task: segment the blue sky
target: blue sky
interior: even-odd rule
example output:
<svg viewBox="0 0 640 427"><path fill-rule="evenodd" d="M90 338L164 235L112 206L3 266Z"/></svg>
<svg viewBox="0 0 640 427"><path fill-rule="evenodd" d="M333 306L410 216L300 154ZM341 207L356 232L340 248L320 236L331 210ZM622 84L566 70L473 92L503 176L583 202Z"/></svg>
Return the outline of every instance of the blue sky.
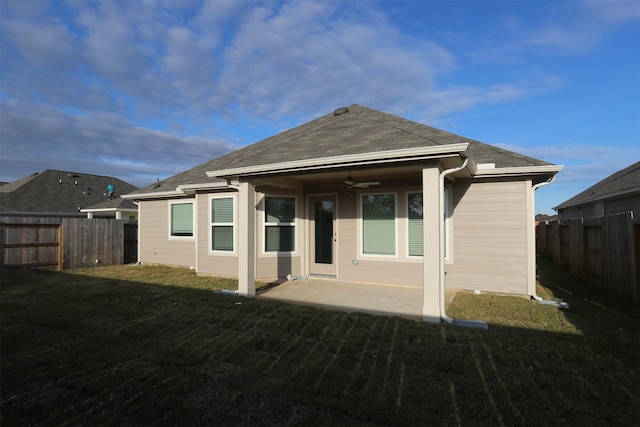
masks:
<svg viewBox="0 0 640 427"><path fill-rule="evenodd" d="M552 208L610 174L640 160L640 2L635 0L559 1L227 1L47 1L3 0L0 4L0 181L12 181L46 168L115 176L142 187L335 110L339 107L357 103L564 166L553 185L538 189L536 199L538 213L553 213Z"/></svg>

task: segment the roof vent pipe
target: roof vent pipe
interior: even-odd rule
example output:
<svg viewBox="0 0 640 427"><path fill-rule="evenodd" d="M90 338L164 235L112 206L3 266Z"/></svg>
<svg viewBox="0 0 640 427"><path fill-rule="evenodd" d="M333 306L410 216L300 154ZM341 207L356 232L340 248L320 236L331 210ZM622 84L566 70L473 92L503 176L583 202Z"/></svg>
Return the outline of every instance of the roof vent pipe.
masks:
<svg viewBox="0 0 640 427"><path fill-rule="evenodd" d="M347 107L341 107L343 108L339 108L335 110L334 110L333 114L334 116L338 116L346 113L350 111L349 110Z"/></svg>

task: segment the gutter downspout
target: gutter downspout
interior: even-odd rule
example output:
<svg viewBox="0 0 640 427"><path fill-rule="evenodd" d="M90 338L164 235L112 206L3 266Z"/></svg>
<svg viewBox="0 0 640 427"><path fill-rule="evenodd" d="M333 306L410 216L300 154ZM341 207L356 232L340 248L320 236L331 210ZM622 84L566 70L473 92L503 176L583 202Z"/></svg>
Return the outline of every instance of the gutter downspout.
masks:
<svg viewBox="0 0 640 427"><path fill-rule="evenodd" d="M141 239L141 225L140 227L141 210L140 201L134 200L133 202L137 207L137 241L137 260L136 265L141 265L141 257L140 259L141 253L141 243L140 245Z"/></svg>
<svg viewBox="0 0 640 427"><path fill-rule="evenodd" d="M469 161L467 156L461 166L445 170L440 173L439 186L439 225L440 253L441 255L440 264L439 287L440 291L440 315L442 322L475 329L488 330L488 326L486 322L478 320L455 320L447 316L446 311L445 288L445 261L444 257L445 247L444 212L444 181L446 176L457 171L464 169Z"/></svg>
<svg viewBox="0 0 640 427"><path fill-rule="evenodd" d="M539 297L536 293L535 287L534 285L533 294L531 295L531 299L542 304L555 306L559 308L568 309L571 307L567 302L563 301L544 300L543 298ZM546 181L541 182L532 186L532 191L534 194L537 189L550 184L554 182L556 175L554 174L551 178ZM537 268L537 261L536 266Z"/></svg>

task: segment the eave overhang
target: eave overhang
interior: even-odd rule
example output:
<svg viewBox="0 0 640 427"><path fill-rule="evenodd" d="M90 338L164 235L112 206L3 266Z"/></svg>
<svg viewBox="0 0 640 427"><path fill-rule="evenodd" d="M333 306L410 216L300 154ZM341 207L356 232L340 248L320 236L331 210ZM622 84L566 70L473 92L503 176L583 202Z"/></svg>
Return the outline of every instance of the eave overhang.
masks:
<svg viewBox="0 0 640 427"><path fill-rule="evenodd" d="M184 192L179 190L173 190L171 191L167 191L144 193L132 193L119 196L125 199L137 200L146 199L157 199L179 197L183 197L187 195Z"/></svg>
<svg viewBox="0 0 640 427"><path fill-rule="evenodd" d="M90 212L97 213L126 212L137 212L137 208L85 208L80 210L81 213L88 213Z"/></svg>
<svg viewBox="0 0 640 427"><path fill-rule="evenodd" d="M433 159L454 156L467 157L468 142L438 146L422 147L374 152L291 161L218 170L206 172L207 176L214 178L227 178L268 175L295 172L316 171L341 167L349 167L373 165L388 163L398 163Z"/></svg>
<svg viewBox="0 0 640 427"><path fill-rule="evenodd" d="M132 193L119 196L125 199L141 200L154 199L160 199L193 196L197 191L214 190L218 190L228 188L228 183L225 181L217 181L208 183L186 184L178 185L175 190L170 191L166 191L143 193Z"/></svg>
<svg viewBox="0 0 640 427"><path fill-rule="evenodd" d="M191 184L187 184L179 185L175 190L181 191L186 194L193 194L197 191L210 190L218 190L228 188L228 183L225 181L218 181L216 182L205 183Z"/></svg>
<svg viewBox="0 0 640 427"><path fill-rule="evenodd" d="M536 175L554 175L562 170L563 166L561 165L543 165L539 166L514 167L492 168L483 169L476 167L472 175L476 178L493 177L529 176Z"/></svg>

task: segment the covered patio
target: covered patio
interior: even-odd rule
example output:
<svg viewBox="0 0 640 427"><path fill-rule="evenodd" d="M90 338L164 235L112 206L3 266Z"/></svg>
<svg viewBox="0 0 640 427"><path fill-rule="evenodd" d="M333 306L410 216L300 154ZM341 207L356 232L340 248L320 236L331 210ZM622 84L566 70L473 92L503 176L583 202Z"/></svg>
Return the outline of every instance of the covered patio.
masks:
<svg viewBox="0 0 640 427"><path fill-rule="evenodd" d="M400 285L366 283L360 282L349 282L342 280L311 277L300 279L292 280L273 286L268 286L257 292L256 297L260 299L276 300L290 303L310 305L333 310L352 312L362 312L377 315L395 316L417 321L423 321L423 291L421 287ZM458 291L455 290L446 290L445 302L447 309Z"/></svg>

